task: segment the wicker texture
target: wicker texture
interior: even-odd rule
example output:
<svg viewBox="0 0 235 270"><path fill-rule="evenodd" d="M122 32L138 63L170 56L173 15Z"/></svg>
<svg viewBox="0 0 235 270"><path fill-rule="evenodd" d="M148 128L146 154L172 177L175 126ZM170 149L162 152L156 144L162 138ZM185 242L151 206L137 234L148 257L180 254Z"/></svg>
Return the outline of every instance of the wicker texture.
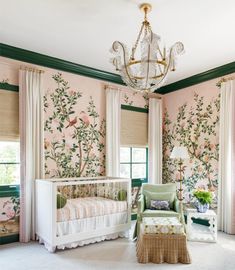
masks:
<svg viewBox="0 0 235 270"><path fill-rule="evenodd" d="M173 264L178 263L182 263L187 264L191 263L191 259L187 247L186 236L185 234L177 235L173 235L151 234L145 234L142 230L139 237L138 237L136 250L137 258L139 263L146 263L150 262L155 263L162 263L164 262Z"/></svg>

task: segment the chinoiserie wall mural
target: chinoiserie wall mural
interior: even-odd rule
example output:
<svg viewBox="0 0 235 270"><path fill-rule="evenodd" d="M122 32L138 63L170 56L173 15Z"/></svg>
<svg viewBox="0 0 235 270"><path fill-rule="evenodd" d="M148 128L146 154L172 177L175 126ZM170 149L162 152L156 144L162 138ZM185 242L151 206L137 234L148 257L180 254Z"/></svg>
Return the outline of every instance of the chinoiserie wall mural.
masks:
<svg viewBox="0 0 235 270"><path fill-rule="evenodd" d="M96 81L100 83L99 81L86 78L70 74L56 72L47 78L49 88L45 91L44 100L44 131L45 171L46 177L68 177L91 176L100 176L105 175L105 91L103 86L93 85L101 89L90 89L84 88L84 84L82 80ZM132 91L124 88L121 97L121 103L127 105L145 108L148 106L148 98Z"/></svg>
<svg viewBox="0 0 235 270"><path fill-rule="evenodd" d="M0 237L3 237L18 234L19 232L19 224L20 206L20 202L19 197L13 196L12 197L8 197L0 198Z"/></svg>
<svg viewBox="0 0 235 270"><path fill-rule="evenodd" d="M62 178L69 177L92 176L105 175L105 122L104 115L101 115L97 107L97 100L92 96L84 96L84 92L75 88L71 88L69 82L64 79L61 73L57 73L52 76L54 83L54 89L47 91L44 97L45 121L45 138L44 142L45 154L45 173L47 177L57 177ZM86 103L85 107L80 105ZM82 103L79 101L86 99Z"/></svg>
<svg viewBox="0 0 235 270"><path fill-rule="evenodd" d="M215 80L166 95L165 102L163 125L163 183L175 181L179 179L178 166L177 161L170 159L170 155L173 147L181 145L187 147L190 159L184 161L184 178L183 182L184 190L184 199L185 203L191 203L193 198L192 193L196 188L208 189L214 192L214 199L212 207L216 207L217 201L218 173L219 145L219 97L219 90L216 86ZM174 100L174 105L171 101Z"/></svg>

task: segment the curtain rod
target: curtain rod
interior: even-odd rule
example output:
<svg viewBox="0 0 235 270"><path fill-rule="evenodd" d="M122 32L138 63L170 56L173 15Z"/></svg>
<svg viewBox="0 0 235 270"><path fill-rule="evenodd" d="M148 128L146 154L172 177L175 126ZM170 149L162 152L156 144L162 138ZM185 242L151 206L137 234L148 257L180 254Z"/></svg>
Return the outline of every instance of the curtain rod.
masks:
<svg viewBox="0 0 235 270"><path fill-rule="evenodd" d="M33 68L25 66L20 66L20 70L29 71L41 73L44 73L46 71L38 69L37 68Z"/></svg>
<svg viewBox="0 0 235 270"><path fill-rule="evenodd" d="M235 77L233 76L229 77L226 78L226 77L221 78L216 84L216 86L220 88L222 83L224 83L228 81L235 80Z"/></svg>
<svg viewBox="0 0 235 270"><path fill-rule="evenodd" d="M162 99L162 96L160 94L156 93L147 93L147 92L145 93L132 90L133 92L138 93L144 95L144 94L150 98ZM105 84L104 87L105 90L109 89L112 90L122 90L120 91L124 90L124 88L110 85L109 84Z"/></svg>

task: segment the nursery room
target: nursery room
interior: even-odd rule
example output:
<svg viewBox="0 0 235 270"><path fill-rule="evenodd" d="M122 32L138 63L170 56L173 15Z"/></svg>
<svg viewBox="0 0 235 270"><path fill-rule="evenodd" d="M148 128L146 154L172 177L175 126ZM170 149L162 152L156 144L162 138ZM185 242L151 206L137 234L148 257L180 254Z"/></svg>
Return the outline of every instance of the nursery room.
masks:
<svg viewBox="0 0 235 270"><path fill-rule="evenodd" d="M50 0L46 1L14 0L0 0L0 270L103 269L146 269L235 270L235 39L232 31L235 27L235 2L231 0L174 0L99 0Z"/></svg>

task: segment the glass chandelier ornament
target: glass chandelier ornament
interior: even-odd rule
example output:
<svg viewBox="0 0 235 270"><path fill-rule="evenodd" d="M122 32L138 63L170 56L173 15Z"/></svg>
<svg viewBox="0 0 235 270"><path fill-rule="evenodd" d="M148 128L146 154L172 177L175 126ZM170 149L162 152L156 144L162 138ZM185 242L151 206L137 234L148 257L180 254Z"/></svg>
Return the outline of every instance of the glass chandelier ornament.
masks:
<svg viewBox="0 0 235 270"><path fill-rule="evenodd" d="M114 41L111 50L111 52L116 56L110 60L120 74L124 82L131 88L137 91L153 92L164 84L169 71L175 71L176 61L176 56L182 54L184 51L184 47L181 42L177 42L166 52L166 48L160 49L160 36L152 32L150 24L147 18L147 14L152 10L151 4L144 4L140 5L140 9L144 12L144 20L143 22L135 43L131 50L130 56L127 48L121 41ZM140 47L140 58L136 58L136 52L138 47Z"/></svg>

